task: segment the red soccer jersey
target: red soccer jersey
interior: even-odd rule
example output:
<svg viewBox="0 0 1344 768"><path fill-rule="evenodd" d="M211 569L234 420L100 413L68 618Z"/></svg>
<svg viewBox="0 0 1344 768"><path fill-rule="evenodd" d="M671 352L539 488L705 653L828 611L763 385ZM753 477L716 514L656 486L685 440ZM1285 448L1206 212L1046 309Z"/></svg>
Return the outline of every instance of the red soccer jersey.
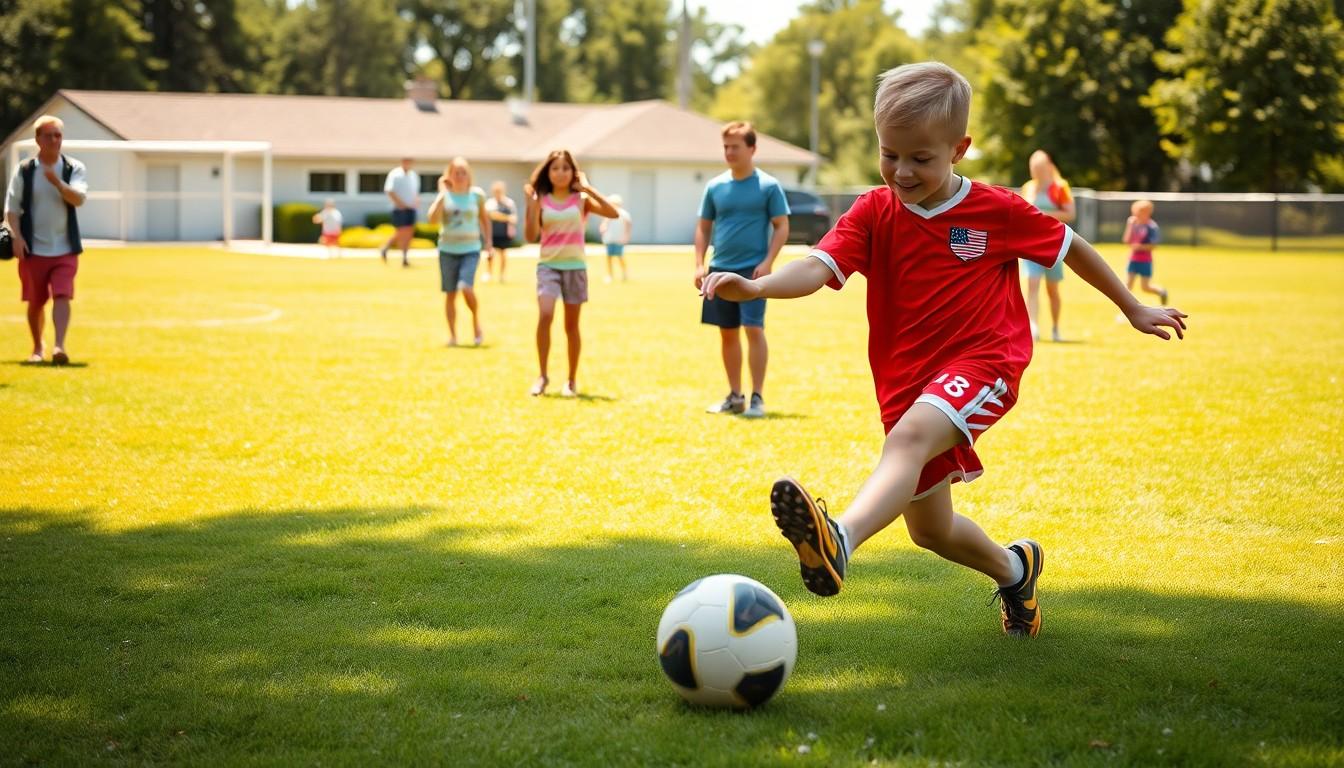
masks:
<svg viewBox="0 0 1344 768"><path fill-rule="evenodd" d="M901 203L889 187L880 187L862 195L811 252L835 272L829 286L838 290L852 273L863 274L868 282L869 357L882 418L889 425L900 418L934 376L955 364L990 381L1000 377L1016 392L1020 377L1031 357L1033 344L1019 280L1017 259L1023 258L1050 268L1065 256L1073 232L1009 190L963 179L958 192L932 210Z"/></svg>

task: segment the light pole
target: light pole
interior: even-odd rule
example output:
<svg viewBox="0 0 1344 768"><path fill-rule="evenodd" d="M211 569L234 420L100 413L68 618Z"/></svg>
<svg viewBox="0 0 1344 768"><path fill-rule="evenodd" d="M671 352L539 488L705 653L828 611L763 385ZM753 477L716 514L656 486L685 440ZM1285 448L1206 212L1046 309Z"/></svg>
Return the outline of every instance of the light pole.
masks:
<svg viewBox="0 0 1344 768"><path fill-rule="evenodd" d="M826 45L820 39L813 39L807 45L807 51L811 59L810 142L810 150L812 154L811 169L811 185L815 189L818 183L819 165L818 153L819 149L819 119L818 104L819 82L819 70L820 58L824 51Z"/></svg>

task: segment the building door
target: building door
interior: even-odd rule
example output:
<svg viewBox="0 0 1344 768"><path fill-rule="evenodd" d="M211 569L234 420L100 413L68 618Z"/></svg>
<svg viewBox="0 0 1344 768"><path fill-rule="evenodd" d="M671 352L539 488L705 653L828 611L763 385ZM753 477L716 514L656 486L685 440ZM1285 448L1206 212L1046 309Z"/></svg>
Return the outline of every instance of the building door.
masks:
<svg viewBox="0 0 1344 768"><path fill-rule="evenodd" d="M146 190L149 195L146 205L146 238L151 241L175 241L179 239L179 167L175 164L152 164L146 166Z"/></svg>
<svg viewBox="0 0 1344 768"><path fill-rule="evenodd" d="M655 243L657 234L656 219L657 213L656 202L656 172L652 170L635 170L630 172L630 192L626 207L632 218L632 243Z"/></svg>

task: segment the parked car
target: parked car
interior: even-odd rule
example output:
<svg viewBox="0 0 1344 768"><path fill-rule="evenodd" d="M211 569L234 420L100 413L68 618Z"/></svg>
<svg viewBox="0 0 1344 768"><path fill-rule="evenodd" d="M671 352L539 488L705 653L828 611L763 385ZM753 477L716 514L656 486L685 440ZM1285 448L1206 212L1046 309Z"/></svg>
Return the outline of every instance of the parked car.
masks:
<svg viewBox="0 0 1344 768"><path fill-rule="evenodd" d="M785 189L786 200L790 209L788 242L795 243L815 244L829 231L832 222L830 209L816 194L800 190Z"/></svg>

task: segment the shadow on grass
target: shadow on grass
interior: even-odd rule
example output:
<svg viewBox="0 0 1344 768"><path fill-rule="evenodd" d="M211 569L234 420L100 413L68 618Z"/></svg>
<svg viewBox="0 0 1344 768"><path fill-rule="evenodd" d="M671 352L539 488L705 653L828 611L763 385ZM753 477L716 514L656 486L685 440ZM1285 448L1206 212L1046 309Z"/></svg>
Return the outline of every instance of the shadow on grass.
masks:
<svg viewBox="0 0 1344 768"><path fill-rule="evenodd" d="M64 368L84 368L88 367L88 362L74 361L59 365L46 361L39 362L24 360L12 360L5 363L12 366L39 368L63 369Z"/></svg>
<svg viewBox="0 0 1344 768"><path fill-rule="evenodd" d="M1066 762L1206 764L1337 761L1341 756L1344 610L1280 600L1108 589L1068 590L1042 582L1045 630L1036 642L1012 641L998 634L985 582L930 555L906 550L858 561L844 595L826 602L803 592L789 548L746 549L664 540L612 537L577 546L505 547L517 528L455 524L457 510L408 507L300 509L253 512L118 532L97 529L88 510L61 515L23 508L0 509L0 752L13 762L88 762L100 756L135 762L558 764L779 764L806 742L814 764L867 764L871 759L1006 764ZM652 640L661 609L681 586L708 572L741 572L771 585L792 608L800 630L799 666L783 692L763 710L745 715L687 709L661 678Z"/></svg>

